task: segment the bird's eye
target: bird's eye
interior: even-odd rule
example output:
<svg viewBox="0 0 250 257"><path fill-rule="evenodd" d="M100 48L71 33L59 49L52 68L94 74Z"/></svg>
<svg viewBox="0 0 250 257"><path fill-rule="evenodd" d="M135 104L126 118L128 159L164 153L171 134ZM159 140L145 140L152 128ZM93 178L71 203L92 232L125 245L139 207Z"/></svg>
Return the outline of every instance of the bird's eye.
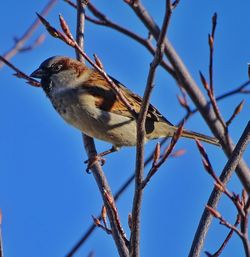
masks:
<svg viewBox="0 0 250 257"><path fill-rule="evenodd" d="M60 71L63 66L62 64L53 64L51 67L52 72L56 73Z"/></svg>

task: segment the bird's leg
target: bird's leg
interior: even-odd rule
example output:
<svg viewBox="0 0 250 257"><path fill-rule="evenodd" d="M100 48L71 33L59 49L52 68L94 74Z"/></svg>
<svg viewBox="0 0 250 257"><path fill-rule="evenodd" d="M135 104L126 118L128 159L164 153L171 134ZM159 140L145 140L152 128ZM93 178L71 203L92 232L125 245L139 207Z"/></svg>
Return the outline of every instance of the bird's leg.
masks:
<svg viewBox="0 0 250 257"><path fill-rule="evenodd" d="M113 145L111 148L98 154L98 156L102 157L111 153L112 153L117 151L121 148Z"/></svg>
<svg viewBox="0 0 250 257"><path fill-rule="evenodd" d="M91 173L89 171L95 162L100 161L102 167L105 163L105 159L102 157L105 156L111 153L115 152L119 150L119 147L113 145L111 148L96 155L92 157L85 161L84 162L84 163L88 163L86 171L87 173Z"/></svg>

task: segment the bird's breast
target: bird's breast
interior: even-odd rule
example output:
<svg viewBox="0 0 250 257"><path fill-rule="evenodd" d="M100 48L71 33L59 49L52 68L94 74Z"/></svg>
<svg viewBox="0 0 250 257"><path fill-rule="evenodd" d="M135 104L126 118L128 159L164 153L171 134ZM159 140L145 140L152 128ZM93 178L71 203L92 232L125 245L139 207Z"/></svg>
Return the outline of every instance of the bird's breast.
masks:
<svg viewBox="0 0 250 257"><path fill-rule="evenodd" d="M67 92L60 92L60 94L55 94L51 97L51 101L54 107L57 111L64 119L67 122L89 136L102 140L107 141L117 146L131 146L136 144L136 123L134 119L117 114L107 111L105 111L96 106L96 98L81 89L81 93L71 90Z"/></svg>

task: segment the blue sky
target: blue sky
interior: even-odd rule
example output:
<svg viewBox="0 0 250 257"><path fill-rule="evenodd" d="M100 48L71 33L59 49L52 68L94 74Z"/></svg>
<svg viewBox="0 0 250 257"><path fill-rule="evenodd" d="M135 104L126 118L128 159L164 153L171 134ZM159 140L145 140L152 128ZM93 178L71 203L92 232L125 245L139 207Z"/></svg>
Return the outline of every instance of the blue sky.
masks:
<svg viewBox="0 0 250 257"><path fill-rule="evenodd" d="M25 82L12 76L13 72L7 66L0 70L1 91L0 112L1 121L0 145L0 207L3 213L3 232L5 256L26 257L63 257L91 224L91 215L97 215L101 209L102 201L92 175L86 174L84 161L86 157L79 131L66 124L54 110L42 90L28 86ZM145 190L142 208L141 256L167 256L178 257L187 256L200 216L213 186L212 180L203 169L198 151L194 142L182 138L175 149L186 149L186 154L178 158L168 160L153 179ZM169 29L169 38L185 63L196 81L200 85L198 71L201 70L207 76L208 60L207 34L211 31L211 18L214 12L218 12L218 23L215 42L214 79L216 96L231 90L247 80L247 64L250 59L249 13L250 3L246 0L237 5L234 1L191 1L182 1L174 12ZM87 22L85 36L86 51L91 57L95 52L102 61L107 72L137 93L143 94L150 62L153 58L143 47L110 29L96 26ZM48 1L25 1L1 2L0 29L0 53L7 51L13 44L13 37L20 37L35 18L35 12L39 12ZM46 41L32 51L19 54L11 61L29 75L46 58L56 55L65 55L74 57L74 51L63 43L47 35L44 28L40 27L28 43L32 42L42 33L46 33ZM157 73L154 90L151 102L173 123L178 123L185 113L178 103L176 95L180 93L174 80L160 68ZM123 148L119 152L107 157L104 170L114 193L133 172L135 161L135 148ZM146 37L148 33L135 15L123 1L110 1L108 5L101 1L93 1L109 18ZM236 143L249 119L249 95L237 95L219 103L223 116L228 119L236 106L242 99L246 101L243 109L229 129L233 139ZM118 256L113 242L101 229L97 229L75 256L87 256L92 249L96 256ZM72 31L75 31L75 11L61 0L47 17L54 26L58 27L58 14L61 13L69 23ZM204 250L215 251L229 231L214 221L208 236ZM133 185L129 187L117 204L122 223L128 235L127 218L132 206ZM217 175L221 172L227 160L220 149L206 144L206 148ZM186 128L210 135L209 129L198 113L186 123ZM243 256L243 247L238 237L234 235L222 256ZM163 17L164 0L156 4L147 0L143 2L159 25ZM218 209L230 222L234 222L236 211L232 204L227 198L223 197ZM242 188L235 174L228 187L233 191L240 194ZM110 145L96 140L98 151L106 150ZM156 141L146 144L146 154L150 153L155 145ZM249 148L245 153L245 158L249 165Z"/></svg>

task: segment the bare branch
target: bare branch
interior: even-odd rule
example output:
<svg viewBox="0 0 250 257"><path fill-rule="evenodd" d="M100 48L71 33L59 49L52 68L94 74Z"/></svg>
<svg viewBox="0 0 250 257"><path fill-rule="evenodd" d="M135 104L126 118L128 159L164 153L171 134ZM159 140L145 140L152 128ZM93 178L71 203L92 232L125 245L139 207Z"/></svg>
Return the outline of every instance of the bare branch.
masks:
<svg viewBox="0 0 250 257"><path fill-rule="evenodd" d="M14 75L19 78L25 79L29 85L31 85L35 87L40 87L41 85L39 84L41 83L36 80L32 78L20 70L15 66L6 60L4 57L0 56L0 60L16 72Z"/></svg>
<svg viewBox="0 0 250 257"><path fill-rule="evenodd" d="M170 144L166 149L163 155L159 161L153 163L152 167L148 173L145 179L142 181L141 186L143 188L146 186L152 177L158 170L161 166L167 159L171 154L176 144L181 136L183 129L184 123L182 123L173 136Z"/></svg>
<svg viewBox="0 0 250 257"><path fill-rule="evenodd" d="M166 7L164 19L161 31L157 42L157 46L154 58L150 66L150 69L148 74L147 83L144 93L140 113L137 122L137 134L136 157L135 180L135 190L133 202L132 215L132 223L130 243L130 256L135 257L140 256L140 214L142 199L142 195L143 189L141 185L143 181L144 165L144 150L145 130L145 126L146 116L148 109L149 105L149 101L154 85L153 86L155 75L156 69L160 63L163 57L164 45L164 39L166 34L170 19L171 15L171 0L166 0Z"/></svg>
<svg viewBox="0 0 250 257"><path fill-rule="evenodd" d="M206 91L209 98L215 114L217 118L220 122L223 127L224 131L224 135L226 135L227 131L227 127L223 119L218 106L211 87L207 82L204 76L201 72L199 72L202 83ZM211 76L210 81L212 78Z"/></svg>
<svg viewBox="0 0 250 257"><path fill-rule="evenodd" d="M19 49L19 52L31 51L32 50L36 47L43 43L45 39L45 35L43 34L41 34L31 45L25 46Z"/></svg>
<svg viewBox="0 0 250 257"><path fill-rule="evenodd" d="M104 226L102 225L100 220L92 215L92 218L94 222L95 226L96 226L104 230L107 234L111 235L112 234L112 230L108 228L107 227L104 222Z"/></svg>
<svg viewBox="0 0 250 257"><path fill-rule="evenodd" d="M117 249L121 257L122 256L127 257L128 255L127 241L119 220L118 212L107 180L103 172L99 163L95 162L91 167L95 180L98 186L101 193L107 214L109 218L111 229L107 229L105 221L104 220L105 227L100 223L99 219L94 219L100 228L104 229L107 233L111 233L116 244ZM83 3L81 0L77 0L77 25L76 34L77 42L75 41L65 20L61 15L60 20L61 26L64 32L68 39L72 41L77 48L75 48L77 57L79 61L84 61L84 57L81 53L83 52L84 46L84 32L85 14L84 10L86 6L87 2ZM89 159L97 155L93 139L83 134L82 133L85 147Z"/></svg>
<svg viewBox="0 0 250 257"><path fill-rule="evenodd" d="M213 17L212 18L212 30L211 34L208 35L208 40L210 52L209 61L209 82L212 96L213 95L214 95L213 75L213 65L214 49L214 45L215 33L217 22L217 13L214 13Z"/></svg>
<svg viewBox="0 0 250 257"><path fill-rule="evenodd" d="M210 213L214 217L220 220L220 224L221 224L227 227L235 232L236 232L242 239L243 235L239 229L225 220L220 213L208 205L206 205L206 208Z"/></svg>
<svg viewBox="0 0 250 257"><path fill-rule="evenodd" d="M96 162L91 169L94 177L97 184L107 211L107 215L108 215L113 237L115 241L120 256L124 257L128 257L129 255L128 253L127 242L124 241L124 235L121 234L119 228L120 224L117 224L117 214L114 210L110 204L110 202L114 202L111 191L104 173L103 172L99 163L97 162ZM86 151L88 156L93 156L97 155L93 139L89 137L84 136L83 139ZM66 256L72 256L75 251L79 248L79 245L76 249L76 247ZM89 233L90 233L94 230L92 229L91 228ZM85 238L84 241L86 240Z"/></svg>
<svg viewBox="0 0 250 257"><path fill-rule="evenodd" d="M235 230L231 229L227 236L218 250L213 254L211 254L207 252L204 252L208 255L206 256L215 257L219 257L217 256L221 255L222 252L225 248L232 236L234 231ZM240 216L238 214L235 222L233 226L236 227L239 225L240 220Z"/></svg>

